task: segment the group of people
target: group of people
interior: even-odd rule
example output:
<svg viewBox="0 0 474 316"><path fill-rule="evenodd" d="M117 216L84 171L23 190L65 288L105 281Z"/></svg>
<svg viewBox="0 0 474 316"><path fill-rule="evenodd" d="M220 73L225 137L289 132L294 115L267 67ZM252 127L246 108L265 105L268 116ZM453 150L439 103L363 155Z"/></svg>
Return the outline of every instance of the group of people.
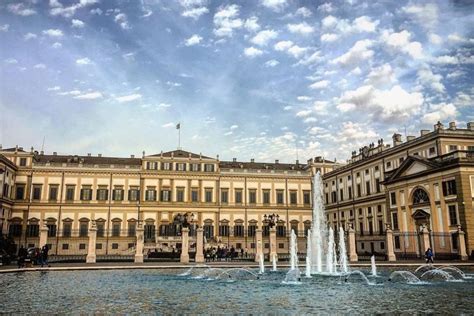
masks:
<svg viewBox="0 0 474 316"><path fill-rule="evenodd" d="M238 257L239 257L239 252L235 249L233 245L231 245L230 249L228 246L220 247L221 246L207 248L205 251L204 255L207 262L214 261L230 261ZM247 252L243 250L245 249L240 249L240 257L242 258L247 255Z"/></svg>
<svg viewBox="0 0 474 316"><path fill-rule="evenodd" d="M21 245L18 252L18 258L17 262L18 264L18 268L24 268L28 259L32 263L37 264L42 266L46 265L50 267L48 260L48 255L49 249L48 245L44 245L41 249L37 248L33 248L29 250L25 248Z"/></svg>

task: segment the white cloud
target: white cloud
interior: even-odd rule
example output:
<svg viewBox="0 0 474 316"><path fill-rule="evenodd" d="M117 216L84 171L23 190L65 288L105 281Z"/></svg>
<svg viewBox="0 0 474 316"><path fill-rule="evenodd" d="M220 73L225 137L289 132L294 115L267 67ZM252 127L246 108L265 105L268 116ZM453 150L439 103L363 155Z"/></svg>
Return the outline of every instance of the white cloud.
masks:
<svg viewBox="0 0 474 316"><path fill-rule="evenodd" d="M331 61L331 63L339 64L347 66L355 65L365 60L373 58L374 51L369 48L373 45L373 41L368 39L360 40L355 43L353 47L349 49L349 51Z"/></svg>
<svg viewBox="0 0 474 316"><path fill-rule="evenodd" d="M300 57L307 52L308 48L304 47L301 47L297 45L294 45L288 49L287 52L295 58L299 58Z"/></svg>
<svg viewBox="0 0 474 316"><path fill-rule="evenodd" d="M46 65L42 63L38 63L40 64L36 64L32 67L35 69L46 69Z"/></svg>
<svg viewBox="0 0 474 316"><path fill-rule="evenodd" d="M116 97L115 100L121 103L134 101L142 98L142 95L140 94L130 94L132 95L127 95L119 97Z"/></svg>
<svg viewBox="0 0 474 316"><path fill-rule="evenodd" d="M312 33L315 31L314 27L311 26L305 22L301 22L303 23L295 24L288 24L287 26L288 30L292 33L296 33L304 35L307 35Z"/></svg>
<svg viewBox="0 0 474 316"><path fill-rule="evenodd" d="M447 103L441 103L439 104L435 104L430 106L430 112L424 114L422 118L422 122L426 124L434 124L439 121L444 121L448 120L455 119L458 113L456 108L454 104L450 103L446 104Z"/></svg>
<svg viewBox="0 0 474 316"><path fill-rule="evenodd" d="M166 84L171 87L178 87L182 86L182 84L178 82L167 81Z"/></svg>
<svg viewBox="0 0 474 316"><path fill-rule="evenodd" d="M336 41L339 37L339 35L332 33L326 33L321 35L320 40L323 42L331 42Z"/></svg>
<svg viewBox="0 0 474 316"><path fill-rule="evenodd" d="M48 88L47 87L47 91L59 91L61 89L60 86L56 86Z"/></svg>
<svg viewBox="0 0 474 316"><path fill-rule="evenodd" d="M418 92L408 92L398 85L393 86L390 90L379 90L370 85L365 85L353 90L344 92L339 101L339 105L340 109L352 110L356 109L369 111L376 116L388 120L406 119L420 112L424 99L422 94Z"/></svg>
<svg viewBox="0 0 474 316"><path fill-rule="evenodd" d="M200 36L196 34L194 34L189 38L185 40L185 46L191 46L199 44L202 40L203 38Z"/></svg>
<svg viewBox="0 0 474 316"><path fill-rule="evenodd" d="M438 56L433 58L433 62L437 64L445 64L454 65L459 63L460 62L457 56L443 55L442 56Z"/></svg>
<svg viewBox="0 0 474 316"><path fill-rule="evenodd" d="M213 31L216 36L221 37L232 37L234 29L238 29L242 27L245 23L239 18L238 18L240 6L233 4L232 5L222 6L218 9L214 16L213 20L214 24L214 29Z"/></svg>
<svg viewBox="0 0 474 316"><path fill-rule="evenodd" d="M249 18L245 21L244 26L247 30L252 31L254 32L259 30L260 29L260 25L258 23L258 17L257 17L254 16Z"/></svg>
<svg viewBox="0 0 474 316"><path fill-rule="evenodd" d="M274 49L278 51L285 51L289 49L289 48L293 46L293 42L291 41L280 41L274 45Z"/></svg>
<svg viewBox="0 0 474 316"><path fill-rule="evenodd" d="M250 41L255 44L261 46L266 46L270 40L277 38L278 34L279 33L273 30L264 30L259 32L250 40Z"/></svg>
<svg viewBox="0 0 474 316"><path fill-rule="evenodd" d="M53 1L53 3L50 2L51 9L50 10L50 14L54 16L58 16L59 15L64 17L67 18L74 16L77 10L97 3L99 1L97 0L80 0L80 1L69 6L64 7L59 1ZM92 12L94 9L90 12L92 13L96 13L97 11ZM99 12L102 13L102 11Z"/></svg>
<svg viewBox="0 0 474 316"><path fill-rule="evenodd" d="M64 34L62 30L58 29L49 29L47 30L43 30L42 33L50 37L54 37L58 38L63 36Z"/></svg>
<svg viewBox="0 0 474 316"><path fill-rule="evenodd" d="M57 95L64 96L71 95L76 96L81 95L81 91L77 90L73 90L69 91L66 91L57 93Z"/></svg>
<svg viewBox="0 0 474 316"><path fill-rule="evenodd" d="M331 81L326 80L323 80L316 82L310 85L309 88L312 89L323 89L329 86L330 82Z"/></svg>
<svg viewBox="0 0 474 316"><path fill-rule="evenodd" d="M56 42L52 44L52 48L58 49L62 47L62 44L58 42Z"/></svg>
<svg viewBox="0 0 474 316"><path fill-rule="evenodd" d="M175 127L175 123L171 122L165 124L163 124L162 127L165 128L170 128Z"/></svg>
<svg viewBox="0 0 474 316"><path fill-rule="evenodd" d="M306 117L312 114L312 111L310 110L302 110L296 113L296 117Z"/></svg>
<svg viewBox="0 0 474 316"><path fill-rule="evenodd" d="M418 77L418 82L423 85L428 87L436 92L441 93L445 92L445 87L441 82L441 81L443 77L442 76L438 74L434 74L430 68L431 67L425 66L420 69L419 69L417 73Z"/></svg>
<svg viewBox="0 0 474 316"><path fill-rule="evenodd" d="M163 109L165 109L171 107L171 104L167 103L161 103L156 107Z"/></svg>
<svg viewBox="0 0 474 316"><path fill-rule="evenodd" d="M252 47L245 48L244 51L245 56L252 58L259 56L263 54L263 51L252 46Z"/></svg>
<svg viewBox="0 0 474 316"><path fill-rule="evenodd" d="M341 103L337 105L337 107L340 111L344 113L345 112L351 111L351 110L355 109L356 105L351 103Z"/></svg>
<svg viewBox="0 0 474 316"><path fill-rule="evenodd" d="M91 9L90 12L91 14L96 15L102 15L103 11L99 8L94 8L96 9Z"/></svg>
<svg viewBox="0 0 474 316"><path fill-rule="evenodd" d="M474 39L468 39L462 36L457 33L453 33L448 35L448 41L456 43L464 43L462 44L472 43L470 44L474 43Z"/></svg>
<svg viewBox="0 0 474 316"><path fill-rule="evenodd" d="M76 60L76 64L81 65L91 65L92 63L92 62L89 58L85 57L86 58L81 58Z"/></svg>
<svg viewBox="0 0 474 316"><path fill-rule="evenodd" d="M321 52L319 51L317 51L312 54L311 55L304 58L299 61L298 64L308 65L316 63L321 61L322 59Z"/></svg>
<svg viewBox="0 0 474 316"><path fill-rule="evenodd" d="M209 13L209 11L207 7L194 7L196 8L191 8L184 11L183 10L182 16L192 18L195 20L197 20L203 15Z"/></svg>
<svg viewBox="0 0 474 316"><path fill-rule="evenodd" d="M466 75L466 72L461 70L455 70L451 72L446 75L446 78L451 79L455 79Z"/></svg>
<svg viewBox="0 0 474 316"><path fill-rule="evenodd" d="M285 106L283 108L284 111L291 111L289 110L293 109L293 107L289 105Z"/></svg>
<svg viewBox="0 0 474 316"><path fill-rule="evenodd" d="M335 27L338 23L338 19L335 17L331 15L327 16L321 21L321 23L323 28L326 29Z"/></svg>
<svg viewBox="0 0 474 316"><path fill-rule="evenodd" d="M280 12L288 5L287 0L261 0L262 5L266 7L271 9L276 12Z"/></svg>
<svg viewBox="0 0 474 316"><path fill-rule="evenodd" d="M423 5L417 5L413 4L403 7L402 6L402 11L413 17L414 20L421 26L427 29L433 29L438 23L438 8L436 4L432 3L428 3Z"/></svg>
<svg viewBox="0 0 474 316"><path fill-rule="evenodd" d="M456 106L461 107L468 107L468 106L472 107L474 103L474 94L472 95L470 95L464 92L461 91L457 93L456 97L453 102Z"/></svg>
<svg viewBox="0 0 474 316"><path fill-rule="evenodd" d="M7 7L10 12L16 15L24 16L28 16L36 14L36 11L33 9L26 7L25 4L21 3L16 3L18 4L9 4L8 7Z"/></svg>
<svg viewBox="0 0 474 316"><path fill-rule="evenodd" d="M438 45L442 44L443 40L440 36L434 33L430 33L429 35L429 39L430 43L435 44L433 45Z"/></svg>
<svg viewBox="0 0 474 316"><path fill-rule="evenodd" d="M399 32L393 32L384 30L382 34L381 38L390 49L394 49L396 53L396 51L400 51L405 53L409 55L415 59L419 59L423 57L423 49L421 43L417 42L410 42L411 33L406 30Z"/></svg>
<svg viewBox="0 0 474 316"><path fill-rule="evenodd" d="M309 8L303 7L301 7L297 9L295 13L297 15L299 15L306 18L306 17L310 17L312 14L311 10L307 9Z"/></svg>
<svg viewBox="0 0 474 316"><path fill-rule="evenodd" d="M304 102L312 100L312 97L306 96L298 96L297 99L299 101Z"/></svg>
<svg viewBox="0 0 474 316"><path fill-rule="evenodd" d="M73 19L71 22L71 26L74 28L83 28L85 25L86 24L82 21L77 19Z"/></svg>
<svg viewBox="0 0 474 316"><path fill-rule="evenodd" d="M5 25L1 25L0 28L0 32L8 32L10 25L8 24L3 24Z"/></svg>
<svg viewBox="0 0 474 316"><path fill-rule="evenodd" d="M231 127L230 125L230 130L233 130L238 129L239 126L237 125L232 125Z"/></svg>
<svg viewBox="0 0 474 316"><path fill-rule="evenodd" d="M16 59L12 58L7 58L9 59L5 59L4 62L4 63L11 64L17 64L18 62Z"/></svg>
<svg viewBox="0 0 474 316"><path fill-rule="evenodd" d="M279 61L278 61L274 59L270 60L269 60L263 64L267 67L274 67L280 64Z"/></svg>
<svg viewBox="0 0 474 316"><path fill-rule="evenodd" d="M85 100L93 100L98 99L103 97L102 93L98 92L90 92L88 93L80 94L73 97L74 99Z"/></svg>
<svg viewBox="0 0 474 316"><path fill-rule="evenodd" d="M23 36L24 40L28 41L27 40L38 38L37 37L37 35L33 33L29 33L31 32L28 33Z"/></svg>
<svg viewBox="0 0 474 316"><path fill-rule="evenodd" d="M115 16L114 21L119 24L122 29L126 30L131 28L128 22L128 18L126 14L124 13L120 13Z"/></svg>
<svg viewBox="0 0 474 316"><path fill-rule="evenodd" d="M373 68L368 75L366 81L365 79L364 83L369 84L376 86L380 86L392 84L396 82L397 80L395 76L392 68L390 64L386 63L378 67Z"/></svg>
<svg viewBox="0 0 474 316"><path fill-rule="evenodd" d="M324 3L318 6L317 10L321 12L329 13L335 10L333 9L335 8L333 8L331 3L327 2L328 3Z"/></svg>
<svg viewBox="0 0 474 316"><path fill-rule="evenodd" d="M362 16L357 18L353 21L353 31L358 32L367 32L372 33L370 32L375 32L377 27L380 22L378 20L374 21L372 21L370 17L366 16Z"/></svg>

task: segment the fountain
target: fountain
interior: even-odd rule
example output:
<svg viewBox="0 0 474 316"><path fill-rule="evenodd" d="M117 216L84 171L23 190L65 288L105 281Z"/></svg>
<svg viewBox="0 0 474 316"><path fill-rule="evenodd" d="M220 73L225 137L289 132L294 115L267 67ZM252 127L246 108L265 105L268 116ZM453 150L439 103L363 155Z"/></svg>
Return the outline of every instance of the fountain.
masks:
<svg viewBox="0 0 474 316"><path fill-rule="evenodd" d="M456 277L457 276L462 279L472 279L472 277L467 276L465 273L458 268L453 266L444 266L438 269L445 271Z"/></svg>
<svg viewBox="0 0 474 316"><path fill-rule="evenodd" d="M345 282L347 282L348 281L350 276L353 275L357 275L361 277L366 283L368 285L374 285L374 283L371 283L367 277L363 272L359 270L355 270L355 271L348 272L345 277Z"/></svg>
<svg viewBox="0 0 474 316"><path fill-rule="evenodd" d="M334 241L334 232L331 226L329 229L329 235L327 247L326 264L327 273L332 274L336 272L335 269L337 269L336 265L335 267L336 262L334 262L334 250L335 246Z"/></svg>
<svg viewBox="0 0 474 316"><path fill-rule="evenodd" d="M264 274L265 270L264 261L264 256L262 253L259 257L259 274Z"/></svg>
<svg viewBox="0 0 474 316"><path fill-rule="evenodd" d="M341 226L339 229L339 263L340 269L342 273L348 273L349 271L348 266L348 262L346 246L344 236L344 230Z"/></svg>
<svg viewBox="0 0 474 316"><path fill-rule="evenodd" d="M371 257L371 274L374 278L375 277L377 276L377 272L375 260L375 256L373 254Z"/></svg>
<svg viewBox="0 0 474 316"><path fill-rule="evenodd" d="M312 237L311 245L312 249L311 253L312 273L323 273L323 245L326 245L326 217L324 213L323 200L323 192L321 175L318 171L314 176L313 191L313 204L312 225L311 232L312 230L311 239Z"/></svg>
<svg viewBox="0 0 474 316"><path fill-rule="evenodd" d="M300 284L301 276L301 274L298 265L298 257L297 252L298 254L297 245L297 238L295 233L293 229L291 232L290 245L290 269L286 275L283 284Z"/></svg>
<svg viewBox="0 0 474 316"><path fill-rule="evenodd" d="M277 272L277 265L276 256L278 255L274 254L272 257L272 270L273 272Z"/></svg>
<svg viewBox="0 0 474 316"><path fill-rule="evenodd" d="M311 245L311 230L308 230L307 233L307 250L306 261L306 265L305 276L309 278L311 277L311 250L312 252Z"/></svg>
<svg viewBox="0 0 474 316"><path fill-rule="evenodd" d="M390 274L388 281L392 281L396 280L397 277L399 277L409 284L424 284L419 278L412 273L408 271L395 271Z"/></svg>
<svg viewBox="0 0 474 316"><path fill-rule="evenodd" d="M422 279L426 279L430 280L435 279L435 280L440 278L443 280L448 281L452 281L456 280L452 275L447 272L440 269L432 269L434 270L429 270L425 272L420 276L420 280Z"/></svg>

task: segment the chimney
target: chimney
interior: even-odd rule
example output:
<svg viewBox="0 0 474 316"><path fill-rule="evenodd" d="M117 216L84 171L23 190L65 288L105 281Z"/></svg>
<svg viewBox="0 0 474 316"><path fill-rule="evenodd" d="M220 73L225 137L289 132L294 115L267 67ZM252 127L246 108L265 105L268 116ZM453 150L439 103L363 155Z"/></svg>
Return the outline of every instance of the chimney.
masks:
<svg viewBox="0 0 474 316"><path fill-rule="evenodd" d="M219 160L219 154L216 155L216 160L220 161Z"/></svg>
<svg viewBox="0 0 474 316"><path fill-rule="evenodd" d="M474 131L474 122L468 122L467 125L467 129L473 131ZM0 144L0 148L1 150L1 146Z"/></svg>
<svg viewBox="0 0 474 316"><path fill-rule="evenodd" d="M428 134L429 132L430 134L430 130L421 130L420 133L421 136L424 136Z"/></svg>
<svg viewBox="0 0 474 316"><path fill-rule="evenodd" d="M449 129L452 130L456 130L456 122L449 122Z"/></svg>
<svg viewBox="0 0 474 316"><path fill-rule="evenodd" d="M444 129L444 128L443 124L439 121L438 120L437 124L434 125L434 129L435 131L437 130Z"/></svg>
<svg viewBox="0 0 474 316"><path fill-rule="evenodd" d="M35 147L31 146L30 151L30 153L33 153L34 152L34 148Z"/></svg>
<svg viewBox="0 0 474 316"><path fill-rule="evenodd" d="M130 157L131 158L135 158L135 155L132 154Z"/></svg>
<svg viewBox="0 0 474 316"><path fill-rule="evenodd" d="M413 136L407 136L407 141L411 141L415 139L417 137Z"/></svg>
<svg viewBox="0 0 474 316"><path fill-rule="evenodd" d="M53 152L53 155L56 156L57 154L57 152Z"/></svg>
<svg viewBox="0 0 474 316"><path fill-rule="evenodd" d="M394 133L393 137L392 135L393 145L394 147L400 145L402 143L401 134Z"/></svg>
<svg viewBox="0 0 474 316"><path fill-rule="evenodd" d="M299 160L296 160L296 165L299 165Z"/></svg>
<svg viewBox="0 0 474 316"><path fill-rule="evenodd" d="M237 158L233 158L233 162L236 162L237 160Z"/></svg>
<svg viewBox="0 0 474 316"><path fill-rule="evenodd" d="M40 152L41 155L44 155L44 151L42 149Z"/></svg>
<svg viewBox="0 0 474 316"><path fill-rule="evenodd" d="M275 164L278 164L279 162L279 160L275 160Z"/></svg>
<svg viewBox="0 0 474 316"><path fill-rule="evenodd" d="M102 154L100 153L99 152L98 157L102 157Z"/></svg>
<svg viewBox="0 0 474 316"><path fill-rule="evenodd" d="M250 162L253 163L255 162L254 158L251 158Z"/></svg>
<svg viewBox="0 0 474 316"><path fill-rule="evenodd" d="M91 157L91 153L87 153L87 156L90 157Z"/></svg>

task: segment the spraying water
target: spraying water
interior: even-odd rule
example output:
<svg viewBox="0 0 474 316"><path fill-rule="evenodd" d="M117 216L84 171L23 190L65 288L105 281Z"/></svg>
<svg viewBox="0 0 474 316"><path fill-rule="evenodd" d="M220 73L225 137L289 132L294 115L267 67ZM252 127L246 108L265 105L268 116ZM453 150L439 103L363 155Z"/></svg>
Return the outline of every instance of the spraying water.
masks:
<svg viewBox="0 0 474 316"><path fill-rule="evenodd" d="M264 274L265 270L264 261L264 257L262 253L259 257L259 272L260 274Z"/></svg>
<svg viewBox="0 0 474 316"><path fill-rule="evenodd" d="M341 226L339 229L339 262L340 268L342 273L348 273L349 271L348 266L348 262L347 253L344 235L344 230Z"/></svg>
<svg viewBox="0 0 474 316"><path fill-rule="evenodd" d="M314 176L313 187L313 194L314 204L313 202L312 227L311 229L312 233L312 238L311 245L312 249L311 254L311 263L313 264L312 271L314 274L315 272L319 273L323 272L323 261L324 251L323 247L327 244L326 241L327 238L326 233L326 218L324 214L323 197L323 191L321 175L318 171Z"/></svg>
<svg viewBox="0 0 474 316"><path fill-rule="evenodd" d="M329 229L328 247L327 249L326 262L326 266L327 272L331 274L335 272L334 268L334 232L331 226Z"/></svg>
<svg viewBox="0 0 474 316"><path fill-rule="evenodd" d="M312 249L311 244L311 230L308 230L307 233L307 246L306 265L306 269L305 273L306 277L311 277L311 259L312 255L311 253Z"/></svg>
<svg viewBox="0 0 474 316"><path fill-rule="evenodd" d="M297 245L297 237L294 231L294 230L291 231L290 248L290 269L287 274L286 273L285 280L282 282L285 284L300 284L301 274L298 266Z"/></svg>
<svg viewBox="0 0 474 316"><path fill-rule="evenodd" d="M375 256L373 254L371 257L371 275L375 277L377 276L377 272L375 260Z"/></svg>
<svg viewBox="0 0 474 316"><path fill-rule="evenodd" d="M272 271L275 272L277 271L277 264L276 259L276 255L275 253L272 257Z"/></svg>

